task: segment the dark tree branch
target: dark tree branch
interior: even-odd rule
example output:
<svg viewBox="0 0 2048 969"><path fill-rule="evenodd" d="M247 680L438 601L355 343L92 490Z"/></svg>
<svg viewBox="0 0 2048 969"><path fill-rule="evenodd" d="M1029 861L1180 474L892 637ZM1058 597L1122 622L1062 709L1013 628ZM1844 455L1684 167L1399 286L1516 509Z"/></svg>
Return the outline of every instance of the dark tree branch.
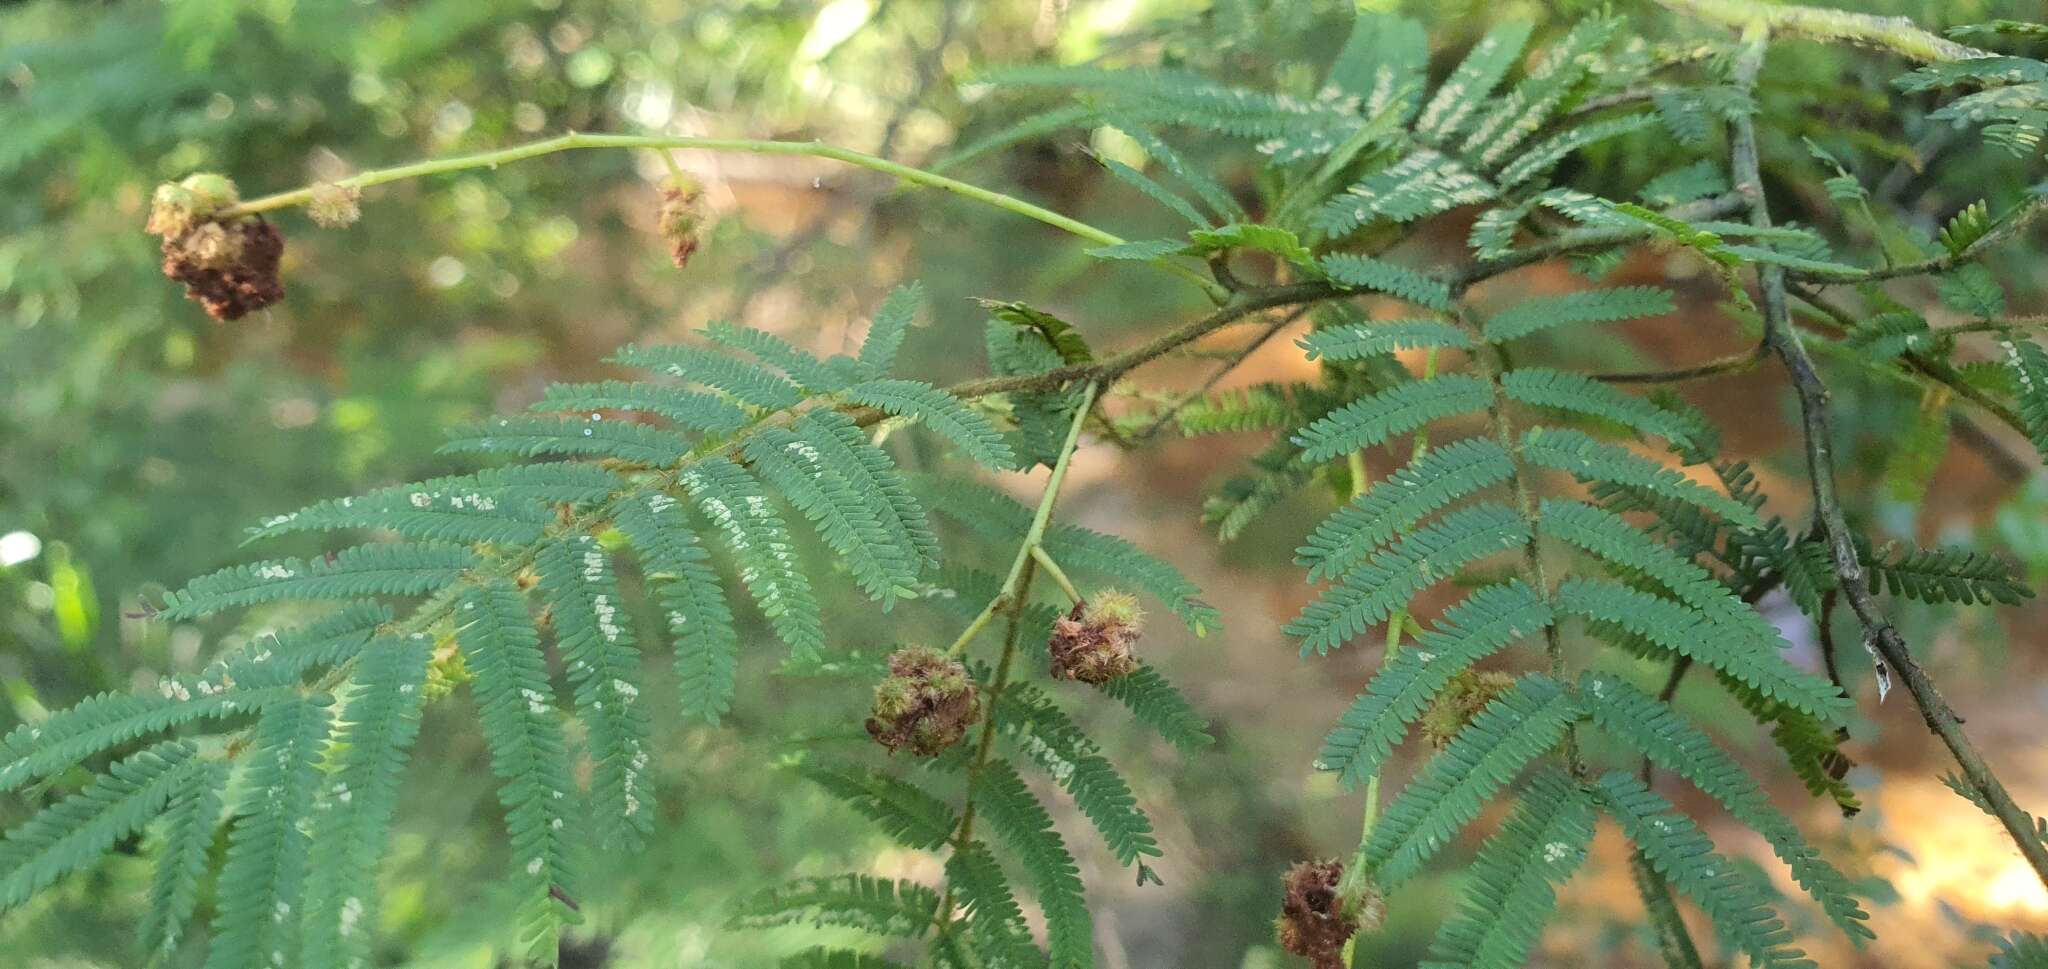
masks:
<svg viewBox="0 0 2048 969"><path fill-rule="evenodd" d="M2018 806L1965 733L1959 719L1874 599L1835 487L1832 424L1828 408L1828 391L1790 319L1785 274L1781 267L1760 264L1757 271L1767 341L1791 378L1801 411L1805 450L1818 523L1823 530L1842 594L1862 626L1868 648L1896 674L1917 705L1928 728L1944 742L1961 769L1966 782L2002 824L2043 883L2048 885L2048 846L2037 836L2031 817ZM1748 195L1751 225L1768 230L1772 222L1763 192L1754 122L1746 115L1731 120L1732 168L1738 191ZM1754 24L1748 32L1734 70L1737 85L1752 87L1761 68L1765 49L1765 32Z"/></svg>

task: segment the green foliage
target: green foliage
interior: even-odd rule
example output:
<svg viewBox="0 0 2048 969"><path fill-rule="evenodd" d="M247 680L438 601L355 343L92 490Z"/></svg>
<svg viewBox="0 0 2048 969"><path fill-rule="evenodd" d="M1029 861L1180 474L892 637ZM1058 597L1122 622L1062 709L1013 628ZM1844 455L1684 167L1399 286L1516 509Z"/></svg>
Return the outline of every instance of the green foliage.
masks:
<svg viewBox="0 0 2048 969"><path fill-rule="evenodd" d="M1085 237L1102 266L974 240L946 247L1056 284L1151 266L1198 276L1220 315L1100 357L1080 326L1020 301L989 301L982 343L996 381L946 390L930 359L894 377L925 296L914 282L888 294L854 355L821 356L768 331L715 322L682 343L626 345L609 362L645 375L548 386L528 413L461 423L442 450L507 459L566 456L385 487L261 520L251 539L356 531L369 545L225 568L164 596L155 617L244 642L195 675L173 674L140 695L103 692L0 738L0 792L72 788L0 842L0 908L19 907L142 832L157 857L142 934L153 959L184 959L224 814L230 815L207 969L299 962L318 969L386 960L377 901L426 704L467 683L506 819L510 881L489 902L519 922L532 959L548 963L584 903L644 886L593 878L588 859L685 858L661 845L652 760L780 762L913 852L945 852L942 885L848 875L801 879L733 902L733 927L825 926L881 937L798 952L784 964L849 969L897 965L867 948L928 943L920 965L991 967L1093 964L1093 918L1076 857L1017 765L1029 761L1144 886L1162 846L1132 784L1090 735L1098 703L1192 755L1214 743L1204 718L1149 660L1106 684L1043 684L1059 585L1136 588L1201 636L1221 617L1171 559L1056 517L1054 497L1080 435L1138 448L1152 429L1272 435L1206 508L1222 537L1271 537L1291 497L1326 485L1343 499L1295 551L1319 593L1286 628L1306 653L1327 654L1384 624L1385 659L1326 739L1316 766L1369 791L1416 720L1443 744L1369 830L1357 879L1389 890L1415 877L1497 798L1517 805L1476 858L1424 964L1508 967L1525 961L1606 812L1654 874L1697 902L1726 946L1761 966L1806 966L1761 879L1716 853L1698 825L1606 757L1683 775L1743 829L1760 835L1834 925L1855 941L1871 934L1855 892L1718 743L1674 708L1604 672L1616 658L1699 665L1776 744L1809 791L1850 811L1843 688L1787 661L1785 639L1754 603L1777 588L1813 616L1839 594L1827 539L1854 542L1875 591L1937 605L2020 604L2032 595L2000 557L1823 534L1772 516L1750 467L1716 458L1719 429L1673 394L1637 397L1578 363L1589 325L1677 315L1677 295L1650 285L1594 288L1500 304L1502 272L1563 258L1585 276L1621 275L1635 244L1704 261L1743 323L1756 309L1745 266L1822 313L1815 331L1764 348L1822 353L1826 380L1847 401L1873 376L1919 388L1922 408L1885 474L1894 499L1924 496L1958 399L2018 426L2048 455L2048 353L2027 338L1984 251L2023 231L2036 197L1999 216L1978 201L1917 242L1928 262L1896 264L1887 248L1932 202L1872 214L1899 194L1809 139L1822 192L1800 191L1810 161L1758 183L1743 155L1784 153L1787 128L1744 139L1724 169L1718 130L1799 97L1798 66L1758 88L1721 33L1671 46L1654 26L1597 15L1560 32L1517 21L1492 25L1434 87L1423 25L1398 15L1360 15L1328 69L1289 65L1268 90L1203 77L1205 64L1247 74L1267 41L1249 7L1226 2L1182 30L1083 45L1099 62L981 72L999 95L1077 94L954 153L948 169L1011 145L1034 149L1011 170L1057 209L1070 186L1051 135L1075 127L1118 146L1100 168L1189 228L1184 237L1126 240L1008 194L871 164ZM715 726L734 715L743 648L773 635L789 649L782 672L828 679L879 674L878 652L845 648L852 637L921 646L925 600L976 617L955 644L980 693L970 739L921 772L843 760L847 721L769 754L655 734L670 712ZM1299 343L1317 373L1233 390L1156 390L1134 373L1164 355L1222 356L1200 341L1259 312L1325 301L1333 308ZM1930 62L1897 84L1922 99L1963 91L1924 120L1983 124L1991 141L2031 154L2044 134L2042 61L2004 56ZM1468 238L1478 262L1425 271L1396 260L1437 216L1480 204ZM380 129L411 125L398 102L442 95L383 77L395 65L361 56L341 75ZM1852 145L1931 183L1900 132L1836 132L1818 115L1789 132ZM1762 183L1774 202L1862 212L1859 231L1743 220ZM1008 574L944 560L927 506L992 549L1018 547ZM1937 273L1941 301L1975 323L1939 330L1876 284ZM969 466L1056 469L1037 510L974 478ZM674 648L674 708L639 702L658 628ZM179 113L176 152L135 150L178 167L222 130ZM869 697L853 688L851 707L776 690L775 712L842 717ZM841 625L840 585L889 611L885 627ZM21 197L118 196L81 164L81 182L31 186ZM1473 703L1476 670L1542 668ZM1863 313L1829 312L1827 282L1862 282ZM1828 242L1869 238L1886 269L1865 269ZM236 91L228 115L268 117L274 97ZM168 101L205 100L211 80L189 69ZM1369 320L1383 296L1426 309L1415 319ZM550 32L562 59L594 73L603 43L579 52ZM1363 478L1397 439L1407 462L1380 481ZM1958 354L1971 333L1999 341L1998 361ZM10 313L32 330L56 285ZM46 71L24 71L23 103L43 103ZM1219 154L1192 162L1154 128ZM945 451L891 437L923 423ZM1083 320L1090 297L1061 290L1061 312ZM1326 50L1337 38L1310 12L1305 34ZM60 129L36 121L21 141L51 145ZM1427 589L1466 590L1439 615ZM1155 50L1176 70L1124 63ZM1425 375L1396 354L1429 350Z"/></svg>
<svg viewBox="0 0 2048 969"><path fill-rule="evenodd" d="M1484 335L1488 341L1505 342L1560 327L1614 322L1668 314L1676 309L1670 291L1652 287L1622 287L1610 289L1587 290L1553 297L1541 297L1524 301L1489 318L1484 325Z"/></svg>
<svg viewBox="0 0 2048 969"><path fill-rule="evenodd" d="M205 772L195 760L196 750L188 744L171 743L149 748L116 763L85 788L46 809L25 824L9 832L1 844L0 909L14 909L61 878L95 864L118 841L141 829L162 811L173 797Z"/></svg>
<svg viewBox="0 0 2048 969"><path fill-rule="evenodd" d="M1348 287L1385 293L1430 309L1447 309L1450 299L1448 287L1439 281L1408 268L1362 255L1341 253L1324 256L1319 267L1335 282Z"/></svg>
<svg viewBox="0 0 2048 969"><path fill-rule="evenodd" d="M1450 680L1478 661L1528 635L1539 633L1553 621L1550 605L1532 589L1517 580L1481 588L1445 612L1433 627L1417 636L1413 646L1391 657L1325 740L1317 767L1339 773L1347 784L1356 784L1377 773L1395 744Z"/></svg>
<svg viewBox="0 0 2048 969"><path fill-rule="evenodd" d="M1357 400L1301 429L1293 438L1305 460L1319 462L1376 446L1396 436L1409 433L1442 418L1483 408L1490 402L1489 388L1484 382L1468 375L1448 374L1425 380L1419 380L1393 387L1372 396Z"/></svg>
<svg viewBox="0 0 2048 969"><path fill-rule="evenodd" d="M1591 800L1566 777L1547 769L1533 777L1513 814L1480 852L1471 868L1475 888L1465 896L1455 917L1443 925L1429 949L1426 966L1466 966L1502 969L1522 965L1556 904L1556 888L1568 879L1584 861L1594 833L1595 814Z"/></svg>
<svg viewBox="0 0 2048 969"><path fill-rule="evenodd" d="M930 928L939 900L937 893L922 885L852 874L795 880L739 900L733 907L730 921L735 927L758 928L801 923L856 928L882 936L916 938Z"/></svg>
<svg viewBox="0 0 2048 969"><path fill-rule="evenodd" d="M1753 966L1790 969L1814 965L1792 943L1792 933L1768 905L1768 888L1717 852L1691 819L1673 811L1671 805L1625 772L1613 771L1601 776L1595 791L1603 807L1617 822L1655 870L1701 906L1711 918L1717 936L1731 948L1743 953Z"/></svg>
<svg viewBox="0 0 2048 969"><path fill-rule="evenodd" d="M1576 701L1559 683L1531 673L1518 681L1515 687L1486 706L1392 803L1364 849L1379 883L1390 888L1406 880L1462 827L1476 817L1487 801L1535 759L1561 740L1567 726L1578 714Z"/></svg>
<svg viewBox="0 0 2048 969"><path fill-rule="evenodd" d="M296 951L302 923L291 915L302 910L309 877L309 835L298 823L311 809L321 780L320 760L331 723L325 703L307 698L269 709L256 727L245 788L229 833L228 850L215 890L217 898L206 969L234 969L276 961L274 953Z"/></svg>
<svg viewBox="0 0 2048 969"><path fill-rule="evenodd" d="M1052 819L1013 768L1005 761L993 760L983 765L977 778L980 808L995 831L1007 842L1023 864L1046 918L1051 959L1054 966L1083 966L1093 964L1093 930L1077 866L1052 823Z"/></svg>

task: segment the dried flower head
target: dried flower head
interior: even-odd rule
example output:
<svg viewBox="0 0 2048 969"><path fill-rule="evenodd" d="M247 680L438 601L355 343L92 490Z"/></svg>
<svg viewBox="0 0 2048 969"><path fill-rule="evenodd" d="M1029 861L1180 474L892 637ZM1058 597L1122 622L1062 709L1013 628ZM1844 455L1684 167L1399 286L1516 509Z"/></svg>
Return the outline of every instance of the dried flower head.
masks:
<svg viewBox="0 0 2048 969"><path fill-rule="evenodd" d="M324 228L339 228L352 224L360 218L361 190L355 186L329 182L316 185L311 189L311 198L307 205L308 216L318 225Z"/></svg>
<svg viewBox="0 0 2048 969"><path fill-rule="evenodd" d="M162 244L164 276L185 285L187 297L199 302L210 316L226 322L281 301L285 291L279 275L284 239L274 226L260 219L199 223L181 235L165 237Z"/></svg>
<svg viewBox="0 0 2048 969"><path fill-rule="evenodd" d="M682 269L699 246L703 215L701 206L702 190L700 184L679 175L662 188L662 203L658 218L659 233L669 246L672 263Z"/></svg>
<svg viewBox="0 0 2048 969"><path fill-rule="evenodd" d="M1072 679L1098 685L1130 674L1140 666L1132 650L1142 632L1143 616L1134 596L1121 591L1105 590L1089 601L1076 604L1070 613L1057 619L1048 646L1051 657L1051 673L1055 679Z"/></svg>
<svg viewBox="0 0 2048 969"><path fill-rule="evenodd" d="M1513 676L1499 672L1484 672L1468 669L1454 676L1437 695L1422 720L1423 735L1437 748L1445 747L1487 705L1513 687L1515 680Z"/></svg>
<svg viewBox="0 0 2048 969"><path fill-rule="evenodd" d="M978 695L963 665L938 651L911 646L889 656L890 675L875 687L873 714L864 724L876 741L893 752L906 748L918 756L933 757L960 741L981 713Z"/></svg>
<svg viewBox="0 0 2048 969"><path fill-rule="evenodd" d="M1314 969L1343 969L1343 945L1362 927L1359 914L1346 913L1340 887L1345 865L1333 860L1299 862L1283 876L1284 892L1280 915L1276 921L1276 940L1285 951L1307 958ZM1371 909L1377 913L1381 908L1377 892L1369 892ZM1369 906L1362 904L1354 907L1362 910Z"/></svg>

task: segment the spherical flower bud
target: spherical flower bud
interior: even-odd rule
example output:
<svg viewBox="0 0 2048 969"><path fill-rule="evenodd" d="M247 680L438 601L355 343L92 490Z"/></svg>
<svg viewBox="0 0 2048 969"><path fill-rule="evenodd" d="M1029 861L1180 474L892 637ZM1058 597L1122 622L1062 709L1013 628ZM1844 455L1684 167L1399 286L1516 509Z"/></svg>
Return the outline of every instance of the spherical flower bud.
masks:
<svg viewBox="0 0 2048 969"><path fill-rule="evenodd" d="M1368 890L1371 904L1346 905L1339 887L1344 875L1344 864L1333 860L1299 862L1282 877L1284 892L1280 915L1276 921L1276 940L1285 951L1306 958L1314 969L1343 969L1343 947L1361 927L1360 912L1369 909L1376 914L1382 909L1377 892Z"/></svg>
<svg viewBox="0 0 2048 969"><path fill-rule="evenodd" d="M684 267L699 246L699 233L704 219L701 208L702 188L694 181L678 176L662 189L662 203L658 218L659 233L669 246L672 262L679 269Z"/></svg>
<svg viewBox="0 0 2048 969"><path fill-rule="evenodd" d="M307 205L308 216L318 225L324 228L339 228L352 224L360 218L360 206L361 190L354 186L335 183L321 183L311 188L311 198Z"/></svg>
<svg viewBox="0 0 2048 969"><path fill-rule="evenodd" d="M1515 678L1507 673L1477 671L1468 669L1454 676L1437 695L1422 719L1423 736L1439 749L1444 747L1491 702L1514 687Z"/></svg>
<svg viewBox="0 0 2048 969"><path fill-rule="evenodd" d="M153 196L150 213L145 227L147 232L168 239L183 235L221 210L239 202L238 192L233 182L224 176L212 173L196 173L179 182L160 184Z"/></svg>
<svg viewBox="0 0 2048 969"><path fill-rule="evenodd" d="M1066 615L1056 619L1048 647L1051 658L1051 675L1057 679L1070 679L1097 685L1126 676L1139 668L1132 649L1142 632L1143 616L1133 595L1121 591L1105 590L1088 602L1079 603Z"/></svg>
<svg viewBox="0 0 2048 969"><path fill-rule="evenodd" d="M963 664L930 648L910 647L898 651L889 657L890 674L875 687L872 715L864 724L871 737L892 752L907 748L916 756L934 757L960 741L981 713L977 692Z"/></svg>

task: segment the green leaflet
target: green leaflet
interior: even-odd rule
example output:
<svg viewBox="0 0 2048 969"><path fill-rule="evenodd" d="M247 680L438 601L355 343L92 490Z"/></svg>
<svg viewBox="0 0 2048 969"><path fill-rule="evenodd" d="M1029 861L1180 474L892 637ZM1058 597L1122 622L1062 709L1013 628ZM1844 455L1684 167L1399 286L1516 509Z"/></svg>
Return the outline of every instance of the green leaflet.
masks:
<svg viewBox="0 0 2048 969"><path fill-rule="evenodd" d="M1564 39L1544 52L1540 65L1530 71L1519 84L1504 97L1493 100L1494 107L1478 118L1459 151L1485 168L1500 164L1510 152L1543 127L1577 87L1597 59L1593 56L1604 47L1624 23L1620 18L1594 17L1579 21Z"/></svg>
<svg viewBox="0 0 2048 969"><path fill-rule="evenodd" d="M1355 183L1347 191L1326 201L1311 217L1311 226L1327 236L1338 237L1383 218L1399 224L1427 217L1461 206L1491 200L1499 189L1458 162L1430 148L1417 149L1394 164Z"/></svg>
<svg viewBox="0 0 2048 969"><path fill-rule="evenodd" d="M1309 567L1309 581L1316 582L1336 577L1361 562L1398 533L1409 530L1428 515L1457 500L1507 480L1513 472L1513 462L1505 450L1488 438L1470 438L1428 451L1421 459L1399 470L1325 519L1296 551L1296 563Z"/></svg>
<svg viewBox="0 0 2048 969"><path fill-rule="evenodd" d="M745 425L750 418L741 406L717 394L642 381L605 381L585 384L551 384L544 390L542 399L534 404L534 410L553 412L587 412L605 410L655 415L689 430L719 434L731 433Z"/></svg>
<svg viewBox="0 0 2048 969"><path fill-rule="evenodd" d="M744 468L724 458L708 458L678 475L677 480L716 530L739 565L745 584L778 635L799 656L814 656L823 648L824 638L821 615L808 578L798 562L792 535L758 480Z"/></svg>
<svg viewBox="0 0 2048 969"><path fill-rule="evenodd" d="M1471 340L1464 330L1444 321L1426 319L1380 320L1329 327L1317 330L1298 341L1309 359L1354 360L1381 356L1398 350L1440 347L1462 349L1471 347Z"/></svg>
<svg viewBox="0 0 2048 969"><path fill-rule="evenodd" d="M1191 754L1214 743L1208 723L1178 690L1150 665L1145 665L1131 673L1102 684L1100 688L1105 695L1125 705L1136 720L1152 728L1164 739L1184 752Z"/></svg>
<svg viewBox="0 0 2048 969"><path fill-rule="evenodd" d="M1377 773L1389 753L1446 683L1477 661L1549 626L1553 620L1551 606L1519 579L1480 588L1451 608L1415 641L1388 660L1326 738L1316 765L1319 770L1336 772L1347 786L1356 786Z"/></svg>
<svg viewBox="0 0 2048 969"><path fill-rule="evenodd" d="M872 407L891 415L916 419L952 442L973 459L991 468L999 470L1015 467L1016 458L1001 434L980 414L967 408L945 391L919 381L896 379L878 379L855 385L843 393L852 402Z"/></svg>
<svg viewBox="0 0 2048 969"><path fill-rule="evenodd" d="M649 757L648 717L638 704L640 659L609 557L589 535L575 535L544 545L535 561L539 590L572 687L578 714L585 727L591 770L591 798L598 843L635 850L652 827L653 791L642 779Z"/></svg>
<svg viewBox="0 0 2048 969"><path fill-rule="evenodd" d="M1003 969L1037 969L1045 964L1044 954L1037 948L1018 902L1000 865L983 843L972 842L948 858L946 870L948 884L955 892L967 932L975 943L973 955L977 961L986 960ZM962 927L962 922L954 922L954 929Z"/></svg>
<svg viewBox="0 0 2048 969"><path fill-rule="evenodd" d="M750 354L763 363L780 370L807 393L834 392L848 383L848 373L764 330L713 321L703 332L714 343Z"/></svg>
<svg viewBox="0 0 2048 969"><path fill-rule="evenodd" d="M1522 548L1531 535L1527 524L1514 510L1496 503L1485 503L1459 510L1410 533L1349 571L1282 630L1301 640L1302 653L1326 654L1407 604L1416 593L1454 575L1462 567L1486 556Z"/></svg>
<svg viewBox="0 0 2048 969"><path fill-rule="evenodd" d="M711 557L689 527L685 516L674 499L658 493L620 505L614 521L633 546L659 605L675 651L679 711L686 717L701 718L715 726L729 708L736 671L737 633L721 582L711 566Z"/></svg>
<svg viewBox="0 0 2048 969"><path fill-rule="evenodd" d="M1520 368L1502 375L1501 384L1510 397L1530 405L1568 411L1617 423L1636 431L1663 437L1675 447L1684 447L1691 443L1691 431L1684 418L1645 399L1633 396L1582 375L1543 368Z"/></svg>
<svg viewBox="0 0 2048 969"><path fill-rule="evenodd" d="M803 764L796 769L798 774L841 800L873 822L892 838L913 849L936 850L949 840L958 825L952 808L921 788L874 769Z"/></svg>
<svg viewBox="0 0 2048 969"><path fill-rule="evenodd" d="M877 506L877 512L895 543L913 549L925 567L939 563L939 545L926 514L891 458L872 442L851 419L836 411L816 409L801 416L793 426L804 441L817 451L822 459L872 500L886 503L887 515Z"/></svg>
<svg viewBox="0 0 2048 969"><path fill-rule="evenodd" d="M16 908L59 879L92 866L121 839L137 831L163 811L169 800L201 775L194 748L185 743L166 743L144 750L118 762L81 791L49 807L9 833L0 845L0 911Z"/></svg>
<svg viewBox="0 0 2048 969"><path fill-rule="evenodd" d="M418 733L425 680L433 646L431 636L417 636L376 641L356 668L351 696L341 715L334 756L335 766L323 790L324 807L315 817L309 848L309 867L319 875L308 880L301 931L305 965L314 967L358 965L369 959L381 894L376 883L379 863L384 856L411 746Z"/></svg>
<svg viewBox="0 0 2048 969"><path fill-rule="evenodd" d="M1889 544L1876 552L1863 548L1860 556L1869 572L1869 591L1882 591L1929 603L1993 604L2018 605L2033 597L2033 593L2016 574L2013 566L1994 555L1958 548L1900 548Z"/></svg>
<svg viewBox="0 0 2048 969"><path fill-rule="evenodd" d="M166 594L160 615L169 619L196 618L232 608L288 600L331 600L378 596L411 596L427 594L451 584L478 563L470 549L455 545L422 542L356 546L310 562L292 558L232 566L192 581L182 591Z"/></svg>
<svg viewBox="0 0 2048 969"><path fill-rule="evenodd" d="M899 351L924 297L922 284L914 281L893 288L874 315L860 351L858 360L862 374L871 379L881 377L892 371Z"/></svg>
<svg viewBox="0 0 2048 969"><path fill-rule="evenodd" d="M1584 861L1595 830L1596 814L1591 800L1570 779L1552 768L1535 773L1514 814L1486 844L1472 865L1469 888L1459 903L1457 914L1440 928L1422 965L1428 969L1448 969L1453 966L1480 969L1512 969L1523 964L1556 905L1556 891Z"/></svg>
<svg viewBox="0 0 2048 969"><path fill-rule="evenodd" d="M1450 294L1447 284L1411 269L1357 254L1337 253L1323 256L1320 261L1321 269L1334 281L1347 287L1366 289L1389 294L1430 309L1443 310L1449 308Z"/></svg>
<svg viewBox="0 0 2048 969"><path fill-rule="evenodd" d="M785 378L766 369L705 348L678 345L646 346L629 345L617 351L610 359L615 363L664 374L721 391L740 403L771 411L795 406L803 397L802 389Z"/></svg>
<svg viewBox="0 0 2048 969"><path fill-rule="evenodd" d="M493 774L500 780L499 799L504 808L524 920L536 922L528 931L550 938L561 915L553 893L574 897L578 880L571 869L568 825L582 821L576 814L566 745L536 631L520 592L508 582L494 579L464 594L456 611L458 641L470 672Z"/></svg>
<svg viewBox="0 0 2048 969"><path fill-rule="evenodd" d="M1305 427L1292 437L1308 462L1322 462L1374 446L1445 417L1481 410L1491 401L1491 391L1485 381L1466 374L1451 374L1405 383L1351 403Z"/></svg>
<svg viewBox="0 0 2048 969"><path fill-rule="evenodd" d="M1601 623L1612 624L1676 654L1688 656L1760 691L1766 696L1831 723L1838 720L1850 703L1831 682L1788 665L1775 649L1738 638L1716 635L1717 629L1696 609L1640 590L1605 581L1574 577L1562 581L1554 596L1559 611Z"/></svg>
<svg viewBox="0 0 2048 969"><path fill-rule="evenodd" d="M984 764L979 779L979 808L1021 861L1046 917L1051 961L1055 967L1083 967L1093 965L1093 927L1077 865L1054 826L1051 817L1008 762L997 758Z"/></svg>
<svg viewBox="0 0 2048 969"><path fill-rule="evenodd" d="M1557 743L1578 711L1574 700L1557 682L1532 673L1518 680L1515 687L1489 704L1422 771L1390 805L1364 848L1380 888L1392 889L1411 876L1527 764Z"/></svg>
<svg viewBox="0 0 2048 969"><path fill-rule="evenodd" d="M1415 124L1416 135L1428 141L1443 142L1456 135L1478 106L1483 104L1516 62L1533 31L1533 23L1516 20L1496 24L1471 49L1422 110Z"/></svg>
<svg viewBox="0 0 2048 969"><path fill-rule="evenodd" d="M1775 625L1730 592L1728 588L1700 566L1631 526L1617 513L1568 499L1547 499L1540 505L1541 532L1584 550L1626 570L1641 573L1669 589L1678 600L1703 615L1724 634L1776 651L1790 648Z"/></svg>
<svg viewBox="0 0 2048 969"><path fill-rule="evenodd" d="M687 453L687 442L672 433L642 424L606 420L594 413L581 420L565 420L547 417L501 417L450 429L443 453L482 453L522 457L550 454L606 458L649 467L666 467L679 463Z"/></svg>
<svg viewBox="0 0 2048 969"><path fill-rule="evenodd" d="M1722 516L1737 525L1756 527L1763 524L1752 507L1697 483L1677 471L1631 453L1625 449L1574 430L1548 427L1533 427L1523 435L1522 456L1526 461L1570 473L1583 482L1604 482L1647 490L1669 499L1685 502Z"/></svg>
<svg viewBox="0 0 2048 969"><path fill-rule="evenodd" d="M1727 945L1742 952L1757 969L1810 969L1814 964L1792 945L1794 936L1768 905L1768 886L1758 884L1735 865L1715 852L1711 843L1690 819L1674 811L1669 803L1646 788L1631 774L1613 770L1601 777L1595 791L1601 803L1657 871L1708 912L1717 936Z"/></svg>
<svg viewBox="0 0 2048 969"><path fill-rule="evenodd" d="M735 903L728 924L736 928L761 928L794 924L852 927L881 935L908 938L921 937L929 927L939 902L938 895L929 888L911 883L851 874L799 879L746 896Z"/></svg>
<svg viewBox="0 0 2048 969"><path fill-rule="evenodd" d="M13 790L39 778L72 768L93 756L140 737L159 732L201 718L239 716L261 711L266 705L288 699L291 693L280 689L237 691L215 689L210 681L164 680L162 695L97 694L37 724L19 726L0 741L0 790ZM207 682L208 693L197 684Z"/></svg>
<svg viewBox="0 0 2048 969"><path fill-rule="evenodd" d="M1138 867L1142 877L1148 870L1141 859L1161 855L1150 820L1138 806L1130 788L1096 746L1046 694L1026 684L1014 684L995 700L995 715L999 718L1002 732L1015 749L1054 778L1093 825L1121 864Z"/></svg>
<svg viewBox="0 0 2048 969"><path fill-rule="evenodd" d="M162 959L176 951L199 901L200 881L208 868L223 810L222 792L228 777L228 765L216 762L204 765L185 778L181 789L173 796L158 824L155 865L146 909L139 932L142 949L153 959Z"/></svg>
<svg viewBox="0 0 2048 969"><path fill-rule="evenodd" d="M1853 939L1874 938L1848 879L1826 862L1812 846L1808 845L1792 822L1774 808L1745 770L1667 705L1614 678L1587 673L1580 691L1581 703L1594 722L1665 769L1685 777L1724 806L1737 821L1763 835L1800 883L1824 909L1836 926Z"/></svg>
<svg viewBox="0 0 2048 969"><path fill-rule="evenodd" d="M1484 325L1484 337L1491 342L1505 342L1559 327L1620 321L1668 314L1676 311L1671 291L1653 287L1634 286L1580 291L1562 295L1525 300L1489 318Z"/></svg>
<svg viewBox="0 0 2048 969"><path fill-rule="evenodd" d="M2048 462L2048 352L2037 343L2009 335L1999 342L2015 387L2017 407L2028 437L2044 460Z"/></svg>
<svg viewBox="0 0 2048 969"><path fill-rule="evenodd" d="M882 602L886 610L898 597L915 594L910 587L918 580L921 561L917 549L897 542L896 531L901 531L895 511L883 496L861 488L858 480L867 476L865 467L828 460L827 452L790 432L779 428L764 428L746 441L745 451L755 471L813 523L819 534L846 563L854 578L867 595ZM883 524L885 520L899 526L895 531ZM843 453L830 456L844 461Z"/></svg>
<svg viewBox="0 0 2048 969"><path fill-rule="evenodd" d="M274 963L276 953L297 951L301 923L290 915L302 910L308 872L309 837L297 822L310 811L321 778L320 763L330 727L330 714L321 701L302 700L270 708L257 726L243 797L230 833L227 856L217 883L212 945L204 969L234 969Z"/></svg>

